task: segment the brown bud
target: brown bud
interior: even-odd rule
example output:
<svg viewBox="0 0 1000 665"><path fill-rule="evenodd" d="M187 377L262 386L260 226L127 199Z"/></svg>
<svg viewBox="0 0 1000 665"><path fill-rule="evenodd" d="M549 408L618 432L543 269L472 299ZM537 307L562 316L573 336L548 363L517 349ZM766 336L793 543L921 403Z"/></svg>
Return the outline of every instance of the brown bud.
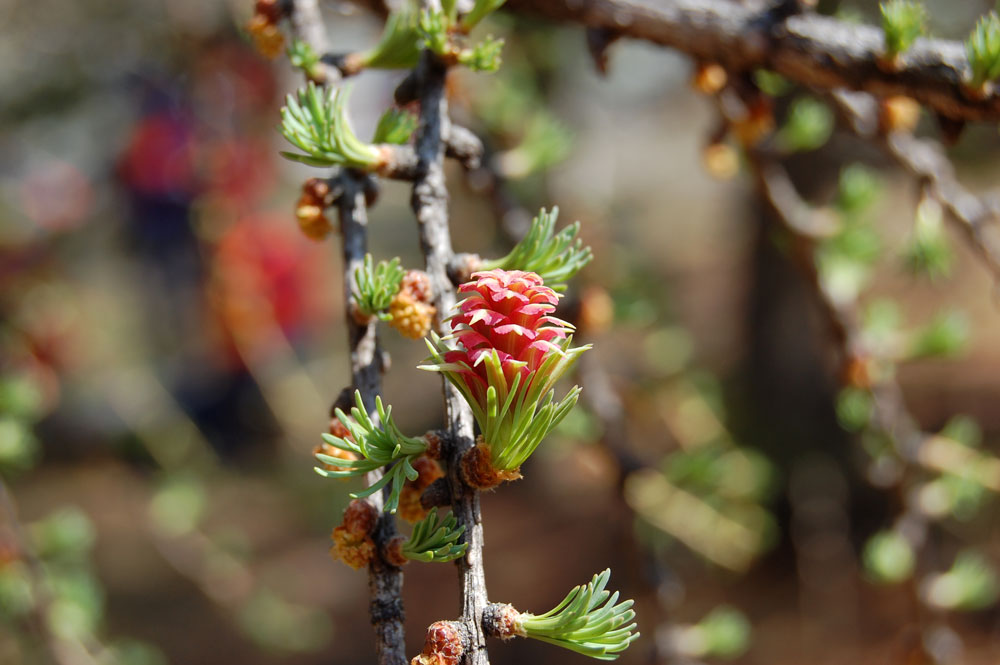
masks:
<svg viewBox="0 0 1000 665"><path fill-rule="evenodd" d="M427 447L425 455L433 459L441 459L442 449L442 441L440 435L434 431L429 431L424 436Z"/></svg>
<svg viewBox="0 0 1000 665"><path fill-rule="evenodd" d="M333 230L333 226L325 216L323 207L314 203L311 197L303 194L296 205L295 214L301 231L309 238L316 241L321 241Z"/></svg>
<svg viewBox="0 0 1000 665"><path fill-rule="evenodd" d="M399 567L403 566L409 561L403 553L402 546L405 541L405 537L397 535L388 542L385 547L383 553L383 557L386 562L394 566Z"/></svg>
<svg viewBox="0 0 1000 665"><path fill-rule="evenodd" d="M494 488L504 482L519 479L521 475L518 469L512 470L498 470L493 467L490 450L480 436L476 446L466 451L461 460L461 474L466 483L471 487L482 490Z"/></svg>
<svg viewBox="0 0 1000 665"><path fill-rule="evenodd" d="M487 636L508 640L516 636L524 636L524 631L520 619L520 613L510 604L491 603L484 610L482 623Z"/></svg>
<svg viewBox="0 0 1000 665"><path fill-rule="evenodd" d="M694 90L703 94L710 95L714 95L723 89L727 82L728 76L726 71L723 67L716 63L699 63L696 68L691 83Z"/></svg>
<svg viewBox="0 0 1000 665"><path fill-rule="evenodd" d="M453 622L439 621L429 625L425 638L423 652L411 661L411 665L457 665L460 661L464 650L461 637Z"/></svg>
<svg viewBox="0 0 1000 665"><path fill-rule="evenodd" d="M351 534L359 539L373 532L378 518L378 512L376 508L368 502L362 499L353 499L344 511L342 526Z"/></svg>
<svg viewBox="0 0 1000 665"><path fill-rule="evenodd" d="M304 182L302 189L302 201L307 199L313 204L319 206L328 206L331 202L327 200L331 191L329 183L325 180L320 178L310 178Z"/></svg>
<svg viewBox="0 0 1000 665"><path fill-rule="evenodd" d="M263 17L269 21L272 25L277 24L283 15L283 8L280 0L256 0L255 5L255 14Z"/></svg>
<svg viewBox="0 0 1000 665"><path fill-rule="evenodd" d="M282 53L284 45L284 37L279 29L266 16L255 14L246 27L256 49L267 58L273 59Z"/></svg>

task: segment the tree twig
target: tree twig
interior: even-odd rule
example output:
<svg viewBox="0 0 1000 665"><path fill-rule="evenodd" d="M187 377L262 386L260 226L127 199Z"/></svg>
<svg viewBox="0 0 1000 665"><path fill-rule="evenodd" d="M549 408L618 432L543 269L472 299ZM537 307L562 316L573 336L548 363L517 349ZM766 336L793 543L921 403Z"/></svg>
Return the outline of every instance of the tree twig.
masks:
<svg viewBox="0 0 1000 665"><path fill-rule="evenodd" d="M375 186L365 175L345 169L338 178L342 192L337 200L342 240L345 317L349 338L352 387L360 392L366 408L375 419L375 397L380 393L383 360L376 333L377 318L362 324L353 317L354 303L353 294L357 287L355 271L363 265L367 244L366 192ZM367 500L379 511L379 518L373 537L376 553L369 566L370 618L376 634L376 652L378 665L405 665L404 612L402 598L403 573L399 568L386 562L381 553L396 534L394 516L383 511L385 496L377 492ZM369 472L365 481L370 485L382 478L383 470Z"/></svg>
<svg viewBox="0 0 1000 665"><path fill-rule="evenodd" d="M767 68L808 87L827 91L843 88L866 91L880 96L907 95L945 116L959 120L986 121L1000 119L1000 92L995 87L979 98L967 92L963 83L970 70L963 45L955 41L920 38L900 59L896 68L879 66L884 54L884 40L880 27L859 25L816 14L789 14L771 7L752 6L728 0L508 0L505 7L562 22L574 22L671 47L699 59L718 62L731 72Z"/></svg>
<svg viewBox="0 0 1000 665"><path fill-rule="evenodd" d="M453 261L448 212L448 195L443 167L445 148L444 138L449 135L450 125L445 88L446 67L430 52L425 51L416 70L421 110L416 145L419 165L410 202L418 224L420 243L434 295L434 304L437 309L435 328L442 333L447 332L444 321L456 302L456 294L448 270ZM461 455L474 445L473 413L458 391L445 380L443 386L446 426L446 453L453 512L461 525L465 526L465 538L469 545L465 556L457 560L461 589L461 623L467 639L462 660L469 665L489 665L482 624L483 612L488 604L482 556L483 536L479 493L464 483L459 474Z"/></svg>
<svg viewBox="0 0 1000 665"><path fill-rule="evenodd" d="M314 53L321 54L326 54L329 50L326 32L319 6L318 0L288 0L288 14L293 34L311 47ZM322 60L315 65L322 81L327 84L334 85L343 79L343 75L340 69L326 60Z"/></svg>

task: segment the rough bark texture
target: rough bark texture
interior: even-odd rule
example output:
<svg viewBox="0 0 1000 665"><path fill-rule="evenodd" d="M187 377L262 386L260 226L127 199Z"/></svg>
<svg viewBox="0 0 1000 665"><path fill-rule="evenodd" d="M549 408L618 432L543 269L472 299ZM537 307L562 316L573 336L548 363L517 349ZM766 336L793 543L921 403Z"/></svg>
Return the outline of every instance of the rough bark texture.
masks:
<svg viewBox="0 0 1000 665"><path fill-rule="evenodd" d="M374 410L375 398L381 388L382 357L376 333L377 318L364 325L357 324L352 315L355 270L362 266L367 247L367 220L365 204L366 189L370 188L363 175L345 170L339 178L343 191L338 201L338 206L342 240L346 313L345 318L349 337L352 386L361 392L362 398L373 419L378 420ZM403 575L401 569L384 561L381 553L384 547L396 534L394 516L382 512L384 497L378 493L367 499L379 510L379 518L373 538L376 544L377 554L369 566L370 616L376 635L376 652L378 665L406 665L402 596ZM382 476L382 471L373 471L365 478L369 486Z"/></svg>
<svg viewBox="0 0 1000 665"><path fill-rule="evenodd" d="M410 201L418 223L420 243L426 262L426 269L432 284L437 312L435 327L440 333L445 331L443 322L456 302L456 293L448 272L453 258L448 215L448 195L443 167L445 148L443 138L448 135L450 127L445 90L446 69L430 52L424 52L417 70L417 78L420 91L421 115L416 144L419 167ZM462 609L461 621L469 634L469 644L462 661L471 665L488 665L488 657L481 622L487 599L482 557L483 531L478 492L466 486L458 473L462 454L474 444L473 414L462 396L445 380L443 386L447 435L446 458L449 464L449 478L452 500L452 509L459 523L466 526L465 538L469 545L466 555L457 561L459 571Z"/></svg>
<svg viewBox="0 0 1000 665"><path fill-rule="evenodd" d="M728 0L509 0L505 7L562 22L569 21L678 49L698 59L714 61L735 72L765 67L799 83L820 90L849 89L866 91L880 96L906 95L949 118L986 121L1000 119L1000 94L994 86L979 97L968 92L963 84L971 72L961 42L920 38L891 71L880 65L884 47L882 30L876 26L851 24L834 18L812 14L790 15L770 7L755 7Z"/></svg>

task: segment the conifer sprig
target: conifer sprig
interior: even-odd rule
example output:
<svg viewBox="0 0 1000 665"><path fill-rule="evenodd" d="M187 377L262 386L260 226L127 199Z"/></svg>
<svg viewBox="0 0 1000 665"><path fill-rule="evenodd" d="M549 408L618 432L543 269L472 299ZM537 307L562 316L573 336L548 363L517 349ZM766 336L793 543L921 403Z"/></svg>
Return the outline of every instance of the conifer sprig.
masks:
<svg viewBox="0 0 1000 665"><path fill-rule="evenodd" d="M359 311L366 316L376 316L383 320L388 320L392 318L387 312L406 272L400 265L400 259L396 257L390 261L381 261L375 266L371 254L366 254L363 265L354 271L357 287L354 291L353 295Z"/></svg>
<svg viewBox="0 0 1000 665"><path fill-rule="evenodd" d="M377 148L360 140L351 129L346 116L345 107L347 95L346 89L322 89L310 81L305 89L298 92L297 97L287 95L286 106L281 110L282 123L280 129L285 138L304 153L281 152L288 159L319 167L341 166L370 171L375 169L381 161L380 154Z"/></svg>
<svg viewBox="0 0 1000 665"><path fill-rule="evenodd" d="M628 600L618 603L619 592L611 593L605 589L610 577L610 569L606 569L585 585L574 587L559 605L543 615L519 614L519 632L526 637L541 640L599 660L615 660L639 635L633 621L635 614L631 608L634 601Z"/></svg>
<svg viewBox="0 0 1000 665"><path fill-rule="evenodd" d="M438 519L436 507L430 511L426 517L414 526L411 536L402 546L402 551L405 557L409 559L427 562L447 562L458 558L464 555L468 547L468 543L461 543L457 542L465 531L465 525L459 526L454 514L450 513L443 520Z"/></svg>
<svg viewBox="0 0 1000 665"><path fill-rule="evenodd" d="M547 286L558 292L565 291L568 281L592 260L593 256L591 248L583 245L583 241L577 237L580 229L580 222L575 222L555 234L555 225L560 210L555 206L548 212L543 207L533 219L529 231L519 243L504 257L493 261L486 261L483 266L484 270L496 269L529 271L538 274Z"/></svg>
<svg viewBox="0 0 1000 665"><path fill-rule="evenodd" d="M358 457L360 459L346 459L319 453L315 455L317 460L332 469L316 467L316 472L325 477L340 478L361 476L376 469L390 465L381 479L362 491L352 494L353 498L367 497L391 482L391 493L385 504L385 510L394 514L398 505L400 492L406 480L415 480L419 475L412 462L426 451L427 445L424 439L404 436L391 418L391 406L385 409L380 397L376 397L376 410L382 426L376 426L365 408L360 391L355 391L356 406L352 408L350 418L340 408L335 411L336 416L350 433L350 438L343 438L330 434L323 434L323 439L327 444Z"/></svg>
<svg viewBox="0 0 1000 665"><path fill-rule="evenodd" d="M910 48L915 40L926 32L927 13L923 6L918 2L911 0L890 0L880 5L885 42L886 57L891 61L895 59Z"/></svg>
<svg viewBox="0 0 1000 665"><path fill-rule="evenodd" d="M971 70L971 76L970 86L975 90L982 89L988 82L1000 77L1000 19L995 12L991 12L986 16L981 18L965 44Z"/></svg>
<svg viewBox="0 0 1000 665"><path fill-rule="evenodd" d="M371 49L362 53L359 59L365 67L384 69L404 69L414 67L419 59L420 45L420 35L418 31L418 21L419 13L412 0L405 0L399 8L391 12L386 21L380 41Z"/></svg>

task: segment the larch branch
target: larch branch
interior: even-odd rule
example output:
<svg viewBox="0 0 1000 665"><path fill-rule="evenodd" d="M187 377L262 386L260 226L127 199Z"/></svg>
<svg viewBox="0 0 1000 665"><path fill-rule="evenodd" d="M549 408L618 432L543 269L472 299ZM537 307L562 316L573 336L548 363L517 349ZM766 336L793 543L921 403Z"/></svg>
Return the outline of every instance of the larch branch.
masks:
<svg viewBox="0 0 1000 665"><path fill-rule="evenodd" d="M835 18L808 13L789 15L772 7L756 7L729 0L508 0L506 8L562 22L572 22L673 48L699 59L717 62L730 71L745 71L765 67L805 86L825 92L843 88L864 91L880 96L906 95L946 117L958 120L987 121L1000 119L1000 93L995 86L980 96L969 92L965 85L970 69L963 44L956 41L919 38L892 69L881 64L884 54L884 37L880 27L850 23Z"/></svg>
<svg viewBox="0 0 1000 665"><path fill-rule="evenodd" d="M377 319L373 318L366 323L359 323L355 318L353 293L356 288L355 271L362 266L367 248L366 190L374 186L364 175L346 169L338 179L342 192L337 201L342 239L344 296L346 305L345 319L348 330L352 387L360 392L366 408L375 419L375 398L380 392L383 361L376 333ZM396 534L394 516L383 511L384 493L376 493L367 499L379 512L380 516L373 536L377 553L369 565L370 616L376 635L376 652L378 665L406 665L402 598L403 573L399 568L386 562L380 553ZM366 482L370 485L382 478L382 469L367 474Z"/></svg>
<svg viewBox="0 0 1000 665"><path fill-rule="evenodd" d="M420 122L416 138L418 166L410 203L417 220L420 243L433 289L436 314L435 327L440 334L448 331L442 320L455 305L456 293L448 272L454 258L450 235L447 191L444 172L445 140L451 130L445 88L446 68L432 53L425 51L415 72L420 102ZM446 454L453 512L461 525L466 526L465 537L468 547L465 556L457 560L461 589L461 623L468 638L462 660L468 665L488 665L488 655L481 623L484 610L488 604L483 565L483 533L479 493L465 484L459 473L461 456L474 445L473 414L458 391L444 379L443 387L446 422Z"/></svg>

